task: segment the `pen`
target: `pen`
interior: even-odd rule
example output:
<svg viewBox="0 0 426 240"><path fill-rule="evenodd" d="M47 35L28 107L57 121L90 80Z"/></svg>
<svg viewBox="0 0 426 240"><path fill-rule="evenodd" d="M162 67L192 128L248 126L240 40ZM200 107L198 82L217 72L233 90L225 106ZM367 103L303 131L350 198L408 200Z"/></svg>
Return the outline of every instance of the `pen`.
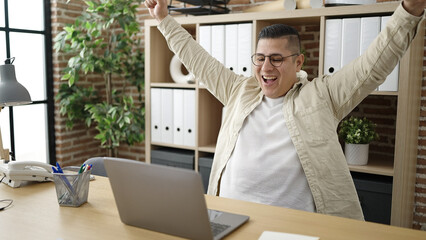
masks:
<svg viewBox="0 0 426 240"><path fill-rule="evenodd" d="M85 168L86 164L83 163L80 168L79 173L78 171L79 174L83 172Z"/></svg>
<svg viewBox="0 0 426 240"><path fill-rule="evenodd" d="M86 165L86 169L85 167L84 171L85 172L89 171L92 167L92 164L88 165Z"/></svg>
<svg viewBox="0 0 426 240"><path fill-rule="evenodd" d="M58 162L56 164L58 171L57 169L58 173L63 173L63 171Z"/></svg>

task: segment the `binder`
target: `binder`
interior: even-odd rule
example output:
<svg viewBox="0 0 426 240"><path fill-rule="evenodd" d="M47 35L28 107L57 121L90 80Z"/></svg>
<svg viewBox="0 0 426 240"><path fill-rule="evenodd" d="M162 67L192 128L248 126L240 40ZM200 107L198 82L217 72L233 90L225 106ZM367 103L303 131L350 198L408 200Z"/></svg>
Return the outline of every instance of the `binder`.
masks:
<svg viewBox="0 0 426 240"><path fill-rule="evenodd" d="M360 52L360 38L361 22L361 18L344 18L342 21L342 39L341 62L341 68L349 63L359 56Z"/></svg>
<svg viewBox="0 0 426 240"><path fill-rule="evenodd" d="M225 25L225 66L229 69L235 72L237 71L238 65L238 45L237 47L238 41L238 25L236 24L232 24L228 25Z"/></svg>
<svg viewBox="0 0 426 240"><path fill-rule="evenodd" d="M183 145L184 143L184 95L184 90L182 89L173 89L173 143L177 145Z"/></svg>
<svg viewBox="0 0 426 240"><path fill-rule="evenodd" d="M213 25L211 29L211 36L212 34L211 40L212 38L211 45L211 55L224 65L225 61L225 25Z"/></svg>
<svg viewBox="0 0 426 240"><path fill-rule="evenodd" d="M330 75L339 70L340 70L341 49L342 31L341 33L342 27L342 19L326 19L326 24L324 58L324 74Z"/></svg>
<svg viewBox="0 0 426 240"><path fill-rule="evenodd" d="M183 92L184 98L184 145L186 146L190 146L195 147L195 138L196 134L195 123L195 90L184 90L184 94Z"/></svg>
<svg viewBox="0 0 426 240"><path fill-rule="evenodd" d="M205 26L200 26L199 29L200 33L199 34L199 42L202 47L210 54L211 54L211 26L209 25L203 25Z"/></svg>
<svg viewBox="0 0 426 240"><path fill-rule="evenodd" d="M161 142L161 127L162 129L161 120L161 89L157 88L151 88L151 141L154 142Z"/></svg>
<svg viewBox="0 0 426 240"><path fill-rule="evenodd" d="M248 77L252 75L251 53L252 47L252 23L246 23L242 24L238 24L238 67L237 74L241 74Z"/></svg>
<svg viewBox="0 0 426 240"><path fill-rule="evenodd" d="M161 132L161 142L164 143L172 144L173 142L173 89L161 89L161 121L162 125Z"/></svg>
<svg viewBox="0 0 426 240"><path fill-rule="evenodd" d="M379 91L398 91L399 71L399 62L394 69L387 77L384 83L381 84L378 88ZM390 18L390 16L384 16L386 17L381 17L381 29L382 31L385 27L387 22Z"/></svg>
<svg viewBox="0 0 426 240"><path fill-rule="evenodd" d="M381 19L380 17L365 17L361 18L361 24L360 45L360 55L365 52L366 49L370 46L373 41L378 35L380 31L380 27Z"/></svg>

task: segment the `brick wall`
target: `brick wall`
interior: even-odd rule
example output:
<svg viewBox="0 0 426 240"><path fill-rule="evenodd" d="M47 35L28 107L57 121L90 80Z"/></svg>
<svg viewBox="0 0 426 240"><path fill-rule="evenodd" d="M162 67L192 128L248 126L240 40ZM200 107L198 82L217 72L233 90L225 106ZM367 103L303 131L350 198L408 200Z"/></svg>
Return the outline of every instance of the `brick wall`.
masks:
<svg viewBox="0 0 426 240"><path fill-rule="evenodd" d="M424 47L423 70L422 89L421 100L420 117L418 147L417 176L415 192L415 206L414 215L413 228L419 229L426 230L426 37L425 35L424 40L425 49Z"/></svg>
<svg viewBox="0 0 426 240"><path fill-rule="evenodd" d="M58 104L55 108L55 125L57 161L67 165L79 164L90 157L106 155L105 151L99 148L99 143L92 139L96 132L92 129L88 131L82 123L77 123L72 131L66 131L65 126L65 119L58 113ZM382 138L371 146L372 154L376 157L393 159L396 110L396 97L388 96L369 96L360 106L356 108L353 114L366 116L378 124L378 131ZM421 115L420 119L417 174L417 180L415 196L415 208L413 228L426 230L426 67L424 67L423 74L422 100ZM307 62L304 69L308 72L310 80L318 74L319 47L319 26L304 26L297 29L301 32L302 46L306 51ZM52 8L52 33L53 37L59 32L66 23L72 23L77 15L85 8L82 0L71 0L68 5L65 0L51 0ZM119 151L119 157L144 161L144 143L134 146L120 146ZM66 56L59 55L54 53L53 57L54 69L54 92L57 93L60 82L60 72L66 65ZM241 0L231 0L227 6L233 12L240 12L249 7L260 5L271 1ZM143 28L143 21L150 17L147 9L142 5L138 10L138 19L141 23ZM100 80L88 79L85 84L99 84ZM173 1L172 6L183 6L179 1ZM426 37L425 40L424 66L426 66ZM139 36L144 44L144 30Z"/></svg>

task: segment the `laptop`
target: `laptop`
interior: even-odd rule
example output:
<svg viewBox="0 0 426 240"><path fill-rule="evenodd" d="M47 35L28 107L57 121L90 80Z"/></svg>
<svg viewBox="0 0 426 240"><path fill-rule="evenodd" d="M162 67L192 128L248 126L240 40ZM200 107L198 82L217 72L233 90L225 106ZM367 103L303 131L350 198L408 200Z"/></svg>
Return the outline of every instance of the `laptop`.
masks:
<svg viewBox="0 0 426 240"><path fill-rule="evenodd" d="M137 161L117 159L105 159L104 163L112 189L121 221L125 224L185 238L194 239L220 239L230 233L248 220L248 216L207 209L204 196L204 189L200 175L196 172L191 170L145 163Z"/></svg>

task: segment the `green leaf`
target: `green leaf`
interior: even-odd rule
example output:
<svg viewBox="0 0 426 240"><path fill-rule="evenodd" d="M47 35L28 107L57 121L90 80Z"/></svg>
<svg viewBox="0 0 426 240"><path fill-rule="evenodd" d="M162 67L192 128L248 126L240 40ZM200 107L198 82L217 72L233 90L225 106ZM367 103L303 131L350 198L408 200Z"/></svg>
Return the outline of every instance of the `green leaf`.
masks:
<svg viewBox="0 0 426 240"><path fill-rule="evenodd" d="M71 33L74 32L74 27L72 26L65 26L64 29L67 33Z"/></svg>
<svg viewBox="0 0 426 240"><path fill-rule="evenodd" d="M91 8L94 8L95 6L94 2L90 1L84 1L86 4L87 5Z"/></svg>
<svg viewBox="0 0 426 240"><path fill-rule="evenodd" d="M70 86L74 85L75 81L75 77L72 75L71 75L68 81L69 85Z"/></svg>
<svg viewBox="0 0 426 240"><path fill-rule="evenodd" d="M124 120L127 124L130 124L131 123L131 119L129 117L125 117Z"/></svg>
<svg viewBox="0 0 426 240"><path fill-rule="evenodd" d="M63 75L61 79L62 80L66 80L70 79L71 75L72 74L66 73L68 74Z"/></svg>
<svg viewBox="0 0 426 240"><path fill-rule="evenodd" d="M378 134L375 131L376 124L365 118L357 118L352 116L348 119L344 120L340 123L340 128L338 131L339 136L347 143L362 144L367 144L379 138Z"/></svg>

